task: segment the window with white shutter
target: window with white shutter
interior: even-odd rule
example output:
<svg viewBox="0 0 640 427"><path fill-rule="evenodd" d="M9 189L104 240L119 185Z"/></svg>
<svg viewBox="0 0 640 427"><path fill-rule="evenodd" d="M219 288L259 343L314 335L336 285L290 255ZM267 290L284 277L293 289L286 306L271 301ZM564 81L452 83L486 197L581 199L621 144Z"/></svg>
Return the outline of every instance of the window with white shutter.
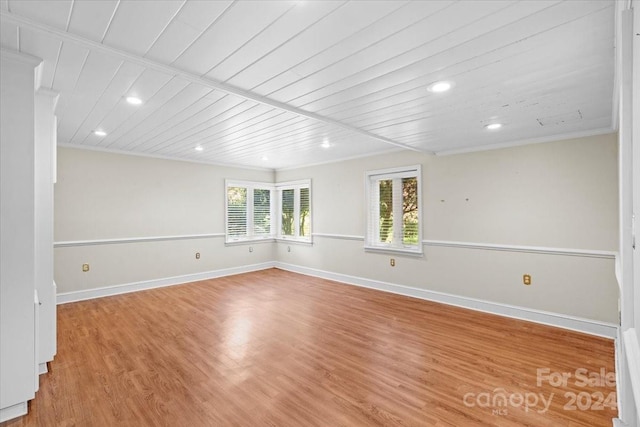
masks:
<svg viewBox="0 0 640 427"><path fill-rule="evenodd" d="M274 222L275 222L273 197L274 187L270 184L236 181L226 181L226 242L229 243L253 240L273 238Z"/></svg>
<svg viewBox="0 0 640 427"><path fill-rule="evenodd" d="M311 242L311 232L312 228L311 215L311 184L310 180L303 180L294 182L280 183L276 185L279 201L279 228L278 239L306 242Z"/></svg>
<svg viewBox="0 0 640 427"><path fill-rule="evenodd" d="M366 172L366 191L368 212L365 248L371 250L392 251L419 254L423 253L421 238L422 234L421 213L421 165L414 166Z"/></svg>

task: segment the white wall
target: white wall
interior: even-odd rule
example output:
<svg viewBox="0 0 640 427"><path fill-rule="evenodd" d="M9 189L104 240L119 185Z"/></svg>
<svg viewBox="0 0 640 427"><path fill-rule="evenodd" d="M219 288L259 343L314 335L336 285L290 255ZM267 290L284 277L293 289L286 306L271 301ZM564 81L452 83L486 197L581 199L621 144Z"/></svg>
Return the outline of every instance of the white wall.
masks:
<svg viewBox="0 0 640 427"><path fill-rule="evenodd" d="M274 243L252 244L253 252L249 252L247 245L224 246L224 230L225 178L230 178L273 183L274 174L270 171L241 169L60 147L58 153L58 179L55 189L55 242L83 241L55 249L55 276L59 293L64 293L192 274L272 261ZM169 236L186 236L217 233L221 236L207 238L166 240L113 244L92 241L128 238ZM82 272L82 263L90 263L90 272ZM195 252L200 252L202 258L195 260Z"/></svg>
<svg viewBox="0 0 640 427"><path fill-rule="evenodd" d="M55 240L59 242L224 232L224 178L271 182L312 178L313 232L363 237L365 228L364 175L367 170L421 163L423 167L424 239L430 240L591 250L604 252L617 250L617 148L615 135L601 136L444 157L402 152L274 173L65 148L59 152L59 174L55 197ZM427 246L423 258L396 256L396 267L389 267L390 256L363 252L363 241L314 236L314 245L256 244L252 253L246 245L225 246L223 237L114 244L73 244L55 249L55 276L61 293L71 292L275 261L391 283L616 324L618 299L613 256L601 257ZM522 285L522 274L532 274L533 286ZM83 262L92 265L89 273L81 272ZM196 251L203 253L201 261L193 258Z"/></svg>
<svg viewBox="0 0 640 427"><path fill-rule="evenodd" d="M423 185L424 239L604 251L617 251L617 148L615 135L600 136L444 157L437 157L404 152L294 170L279 171L275 176L278 181L312 178L313 228L314 233L363 236L365 228L364 171L420 163L423 167ZM390 255L365 253L362 240L346 240L316 236L313 246L290 245L278 244L277 258L281 262L354 276L600 321L616 323L618 319L618 296L613 259L565 255L427 246L424 258L396 256L396 267L389 266ZM523 286L521 276L526 273L532 275L533 286Z"/></svg>

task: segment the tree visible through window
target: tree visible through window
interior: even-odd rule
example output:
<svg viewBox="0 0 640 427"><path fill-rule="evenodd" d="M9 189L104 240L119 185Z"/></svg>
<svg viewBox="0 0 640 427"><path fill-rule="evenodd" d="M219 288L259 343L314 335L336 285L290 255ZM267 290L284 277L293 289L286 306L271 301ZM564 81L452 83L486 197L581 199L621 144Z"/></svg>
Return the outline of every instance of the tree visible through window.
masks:
<svg viewBox="0 0 640 427"><path fill-rule="evenodd" d="M227 234L234 237L247 235L247 220L246 216L247 210L247 188L237 187L228 187L227 192Z"/></svg>
<svg viewBox="0 0 640 427"><path fill-rule="evenodd" d="M281 209L282 225L281 232L283 236L290 236L294 235L294 223L295 219L294 212L294 196L295 192L294 189L283 189L282 192L282 202Z"/></svg>
<svg viewBox="0 0 640 427"><path fill-rule="evenodd" d="M420 188L420 170L419 166L408 168L403 168L384 171L375 171L367 173L367 194L369 206L366 246L371 249L389 249L422 253L422 248L420 237L420 212L419 208Z"/></svg>
<svg viewBox="0 0 640 427"><path fill-rule="evenodd" d="M311 242L311 203L310 180L304 180L293 182L278 184L226 180L226 243L232 243L273 238Z"/></svg>
<svg viewBox="0 0 640 427"><path fill-rule="evenodd" d="M254 200L253 204L254 208L254 234L259 235L271 235L271 189L253 189L254 196Z"/></svg>
<svg viewBox="0 0 640 427"><path fill-rule="evenodd" d="M256 239L263 239L272 237L273 230L272 197L273 187L264 184L245 182L227 182L226 189L227 196L226 201L226 242L233 242Z"/></svg>
<svg viewBox="0 0 640 427"><path fill-rule="evenodd" d="M307 242L311 240L311 203L310 180L299 181L286 183L281 183L276 186L280 195L280 238L298 240Z"/></svg>

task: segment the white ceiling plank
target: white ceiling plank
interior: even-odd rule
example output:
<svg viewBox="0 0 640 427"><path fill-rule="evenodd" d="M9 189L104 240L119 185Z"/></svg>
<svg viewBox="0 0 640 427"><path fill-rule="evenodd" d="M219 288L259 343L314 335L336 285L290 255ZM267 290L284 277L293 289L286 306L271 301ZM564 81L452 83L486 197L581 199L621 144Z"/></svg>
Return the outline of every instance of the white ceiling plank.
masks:
<svg viewBox="0 0 640 427"><path fill-rule="evenodd" d="M306 59L343 40L402 6L404 2L364 1L346 3L335 13L328 15L326 19L319 22L266 57L228 81L232 85L251 90L255 88L257 93L263 93L257 88L261 83L289 69L302 59ZM367 13L362 13L364 7Z"/></svg>
<svg viewBox="0 0 640 427"><path fill-rule="evenodd" d="M0 8L4 10L9 11L9 9L8 0L0 0Z"/></svg>
<svg viewBox="0 0 640 427"><path fill-rule="evenodd" d="M247 150L252 150L252 148L265 144L272 144L276 142L284 144L294 143L301 140L301 138L310 135L319 135L320 141L328 134L332 132L338 132L343 130L330 127L326 124L308 119L287 119L280 124L272 125L268 131L255 131L240 138L233 138L229 140L225 140L223 144L225 148L224 151L230 153Z"/></svg>
<svg viewBox="0 0 640 427"><path fill-rule="evenodd" d="M243 137L257 129L261 130L270 123L273 124L280 123L287 120L291 120L286 113L276 109L271 109L267 111L251 111L251 114L245 114L236 116L224 122L224 124L213 127L196 136L196 140L200 145L212 143L222 140L226 141L230 139Z"/></svg>
<svg viewBox="0 0 640 427"><path fill-rule="evenodd" d="M303 30L319 21L338 8L343 3L339 1L324 1L322 2L310 2L290 9L287 13L264 30L259 36L254 38L231 54L209 72L207 76L215 80L226 81L266 55L294 37Z"/></svg>
<svg viewBox="0 0 640 427"><path fill-rule="evenodd" d="M11 23L3 23L0 26L0 46L7 49L17 51L18 49L18 25Z"/></svg>
<svg viewBox="0 0 640 427"><path fill-rule="evenodd" d="M415 79L396 86L392 86L360 98L354 98L349 103L339 104L320 113L358 127L372 118L379 116L392 117L406 111L405 107L412 107L419 110L435 110L442 111L442 106L436 104L434 100L447 99L458 108L467 100L486 100L493 90L507 93L532 88L537 92L547 77L561 77L577 70L583 70L591 63L597 62L597 58L611 51L612 39L606 28L596 26L591 27L592 22L586 21L580 29L575 22L569 26L569 35L564 35L565 47L551 51L547 47L562 34L545 33L543 37L529 39L509 49L500 49L457 64L447 70L456 83L455 91L440 97L424 90L430 80L428 75L424 78ZM589 46L582 50L579 57L571 50L579 47L581 42ZM563 60L569 55L573 55L574 59L570 64ZM572 47L571 38L575 39L576 45ZM571 77L579 79L580 75ZM590 32L585 30L593 28ZM608 108L604 102L603 107Z"/></svg>
<svg viewBox="0 0 640 427"><path fill-rule="evenodd" d="M367 62L367 66L358 72L345 75L341 78L337 74L338 80L329 80L326 85L306 92L300 92L286 102L314 111L322 106L309 105L332 95L342 98L352 96L350 93L340 94L348 90L365 92L371 89L361 86L365 83L375 79L384 79L380 84L393 84L388 77L397 78L399 71L412 66L422 71L443 69L445 65L435 55L449 55L451 49L470 46L466 48L468 52L488 51L504 43L504 38L497 38L495 43L480 42L476 41L483 35L487 38L504 25L505 19L513 22L528 16L530 9L537 10L532 6L521 10L513 7L512 3L492 2L493 9L487 8L484 3L475 2L473 3L460 3L435 15L429 21L432 25L428 26L422 39L427 41L419 46L407 51L400 51L392 57L373 64ZM518 31L525 36L531 33L520 25L512 24L514 31ZM526 5L545 5L546 2L527 2ZM455 19L456 30L448 30L451 26L450 22ZM542 24L552 26L547 21Z"/></svg>
<svg viewBox="0 0 640 427"><path fill-rule="evenodd" d="M217 20L229 7L234 2L230 1L198 1L186 2L176 17L169 25L147 53L146 57L168 64L172 64L196 41L202 36L210 26L214 25Z"/></svg>
<svg viewBox="0 0 640 427"><path fill-rule="evenodd" d="M117 71L114 77L104 91L96 101L92 108L88 111L86 116L82 122L77 128L69 143L82 144L85 140L92 132L100 127L105 117L109 115L113 110L119 107L122 102L122 94L128 90L144 72L144 68L138 65L125 62L121 66Z"/></svg>
<svg viewBox="0 0 640 427"><path fill-rule="evenodd" d="M183 0L144 1L126 0L121 0L115 15L104 39L104 44L138 55L144 55L174 16L183 4Z"/></svg>
<svg viewBox="0 0 640 427"><path fill-rule="evenodd" d="M22 28L20 34L20 39L21 51L40 58L44 61L42 72L42 78L41 83L43 87L52 88L55 69L55 65L58 59L58 53L61 47L62 42L55 39L45 37L38 33L28 30L30 29Z"/></svg>
<svg viewBox="0 0 640 427"><path fill-rule="evenodd" d="M59 117L58 129L62 142L69 142L88 113L93 107L115 76L123 61L99 54L90 53L75 85L72 96L69 101L68 108Z"/></svg>
<svg viewBox="0 0 640 427"><path fill-rule="evenodd" d="M8 10L15 14L31 19L62 30L66 30L68 18L70 13L73 1L71 0L10 0L8 4L9 6Z"/></svg>
<svg viewBox="0 0 640 427"><path fill-rule="evenodd" d="M126 149L138 147L142 143L142 139L147 134L167 122L171 120L179 113L212 92L211 89L192 84L190 84L174 97L159 108L133 129L122 136L117 142Z"/></svg>
<svg viewBox="0 0 640 427"><path fill-rule="evenodd" d="M189 0L181 11L177 19L201 31L207 29L211 23L215 22L220 16L233 2L232 0L219 0L215 1L203 0Z"/></svg>
<svg viewBox="0 0 640 427"><path fill-rule="evenodd" d="M120 0L101 0L99 1L75 1L73 7L68 31L94 41L101 42L110 22L114 12Z"/></svg>
<svg viewBox="0 0 640 427"><path fill-rule="evenodd" d="M259 117L273 110L272 108L264 105L245 102L211 119L201 127L192 129L189 134L178 140L174 140L171 148L166 148L169 152L177 154L189 147L182 147L181 141L188 146L193 146L208 138L219 134L229 128L233 128L236 124L240 124L255 117Z"/></svg>
<svg viewBox="0 0 640 427"><path fill-rule="evenodd" d="M102 146L108 146L119 139L123 132L123 125L128 122L142 110L146 111L153 108L153 97L165 87L172 79L170 76L147 69L144 70L131 86L112 99L115 104L115 108L111 109L102 119L97 125L107 133L106 137L95 138L91 135L88 136L84 143L96 144ZM144 94L143 105L132 105L126 102L125 97L130 94L134 87Z"/></svg>
<svg viewBox="0 0 640 427"><path fill-rule="evenodd" d="M414 24L406 27L401 31L397 31L386 37L374 40L370 45L348 55L325 59L322 68L313 70L307 66L307 71L303 71L297 66L293 71L305 77L279 88L273 88L267 95L275 99L282 101L296 100L304 95L327 86L363 70L391 60L405 52L410 52L429 43L446 28L451 28L454 17L458 17L455 25L464 25L476 19L479 14L486 15L491 15L501 8L508 8L508 3L492 3L493 8L488 8L485 4L470 7L464 3L455 3L451 5L426 2L419 5L429 5L431 8L422 7L427 17ZM463 15L464 21L460 20Z"/></svg>
<svg viewBox="0 0 640 427"><path fill-rule="evenodd" d="M72 97L76 84L89 53L88 49L69 43L63 43L56 66L54 73L53 90L59 93L59 100L56 106L56 113L59 118L65 115L68 102Z"/></svg>
<svg viewBox="0 0 640 427"><path fill-rule="evenodd" d="M189 83L181 79L175 77L171 78L165 75L147 69L140 79L135 83L139 90L148 93L150 96L145 99L143 104L138 106L129 104L123 99L121 103L122 108L118 109L124 113L128 111L129 114L126 120L120 122L103 141L102 145L116 149L120 149L121 145L119 139L124 135L131 131L139 123L143 121L169 100L178 95ZM163 84L159 84L163 81L167 82Z"/></svg>
<svg viewBox="0 0 640 427"><path fill-rule="evenodd" d="M424 42L425 34L425 27L431 25L432 19L442 15L445 10L455 5L454 1L449 0L443 1L434 0L426 2L422 1L410 2L399 8L355 34L315 56L293 67L294 72L302 76L307 76L327 67L327 64L334 64L364 50L375 53L375 48L387 52L387 46L380 43L390 43L389 48L396 52L399 47L408 50L408 45ZM268 93L274 92L276 88L272 88Z"/></svg>
<svg viewBox="0 0 640 427"><path fill-rule="evenodd" d="M436 70L433 81L448 78L447 67L460 61L460 58L471 58L489 53L506 45L520 45L536 35L552 29L568 19L568 14L575 13L567 3L560 3L554 7L546 9L505 26L495 19L495 15L488 17L492 22L491 31L481 30L482 26L471 26L463 28L449 37L443 37L429 44L421 54L417 56L418 52L413 51L398 58L373 67L308 94L299 97L289 103L315 112L327 107L376 91L383 87L388 87L416 76L423 70ZM601 6L596 2L589 2L579 13L584 16ZM525 25L524 21L534 21L535 24Z"/></svg>
<svg viewBox="0 0 640 427"><path fill-rule="evenodd" d="M271 138L284 138L285 132L289 133L293 132L300 127L309 127L311 121L285 112L259 121L238 131L225 135L224 138L213 141L215 145L227 148L232 147L239 149L243 149L252 144L247 144L248 140L257 141L267 141ZM320 126L322 123L315 123L315 126Z"/></svg>
<svg viewBox="0 0 640 427"><path fill-rule="evenodd" d="M262 96L224 83L214 81L210 79L197 76L187 71L141 57L126 51L103 45L56 29L22 17L5 12L0 10L0 19L5 22L16 22L22 25L27 25L32 29L54 36L66 42L72 42L96 51L146 66L146 67L166 73L170 75L179 76L186 81L199 84L231 94L251 101L281 109L335 126L348 129L352 132L368 137L375 140L380 140L389 144L413 150L413 147L404 145L358 129L350 127L344 124L319 115L272 100Z"/></svg>
<svg viewBox="0 0 640 427"><path fill-rule="evenodd" d="M141 128L145 131L139 136L135 135L136 145L136 150L143 151L158 144L158 139L162 136L167 136L169 132L178 128L186 123L192 122L194 116L200 113L227 94L217 91L212 91L175 114L167 120L153 128L149 129ZM124 140L127 144L131 142L129 135L125 135Z"/></svg>
<svg viewBox="0 0 640 427"><path fill-rule="evenodd" d="M154 139L154 144L146 149L147 152L153 153L161 149L172 146L177 140L180 140L207 126L209 120L212 120L222 115L226 112L234 110L248 109L254 104L248 101L230 95L226 95L211 104L205 109L194 115L187 120L173 127L166 132Z"/></svg>
<svg viewBox="0 0 640 427"><path fill-rule="evenodd" d="M353 126L361 127L379 120L394 120L414 114L429 112L433 114L449 114L454 112L449 109L461 110L468 104L476 104L481 100L485 101L500 90L513 96L499 101L497 106L514 105L514 97L528 98L528 93L540 93L539 87L543 84L551 91L559 91L573 80L579 81L584 80L584 76L570 74L576 70L583 72L594 62L594 55L600 56L602 53L577 57L569 64L562 60L564 53L560 50L550 53L545 49L538 51L525 51L521 54L490 63L474 69L473 73L469 72L456 75L457 89L444 97L435 96L424 90L424 84L416 87L409 86L397 95L367 103L364 107L353 108L332 116L336 119L348 123ZM611 46L612 41L605 38L602 46ZM526 73L515 73L516 69L527 70ZM545 59L549 60L555 66L549 66ZM446 99L446 109L443 104ZM607 108L605 102L602 107Z"/></svg>
<svg viewBox="0 0 640 427"><path fill-rule="evenodd" d="M221 141L227 141L233 138L242 137L257 129L261 129L270 123L279 123L287 119L286 113L276 109L272 109L261 113L243 117L235 117L231 120L228 120L221 124L219 124L189 138L191 145L198 145L206 148L212 145L219 145ZM181 155L192 148L191 146L172 151L176 155Z"/></svg>
<svg viewBox="0 0 640 427"><path fill-rule="evenodd" d="M207 1L167 2L120 0L31 3L0 0L0 34L4 47L20 47L23 52L44 58L43 76L61 96L57 108L60 141L119 152L263 168L281 168L334 161L404 148L429 152L455 152L548 140L554 135L580 135L611 128L614 49L614 0L570 1L390 1L282 2ZM456 82L452 91L436 95L426 91L427 84L446 78ZM122 100L137 91L144 104L135 108ZM500 132L487 132L483 126L493 120L505 123ZM179 61L187 59L204 70L204 77ZM107 137L99 138L90 132L98 126L107 128ZM333 144L329 150L319 147L325 137ZM102 56L106 66L98 67L95 55ZM202 153L194 150L196 144L206 147Z"/></svg>
<svg viewBox="0 0 640 427"><path fill-rule="evenodd" d="M283 156L292 156L296 158L312 156L316 156L324 152L331 151L329 152L343 151L356 145L360 145L359 150L365 148L359 144L366 143L366 138L356 136L345 130L336 130L334 133L327 129L325 124L325 126L303 134L290 137L283 137L275 138L270 141L262 141L240 149L234 145L226 150L215 150L215 154L219 157L229 157L243 161L258 160L265 154L269 159L269 161L281 161ZM333 142L330 150L322 148L319 142L325 137ZM368 150L376 151L375 146L369 145ZM384 144L379 144L377 148L385 148Z"/></svg>
<svg viewBox="0 0 640 427"><path fill-rule="evenodd" d="M204 75L228 56L262 31L293 6L290 1L261 1L249 0L247 1L237 2L227 9L223 15L218 18L216 22L175 61L174 65L199 75Z"/></svg>
<svg viewBox="0 0 640 427"><path fill-rule="evenodd" d="M217 144L222 145L228 150L232 145L234 149L248 149L255 144L279 140L292 135L297 135L325 126L325 124L302 117L292 115L286 112L285 114L257 129L248 130L243 134L225 138L222 142L218 141Z"/></svg>
<svg viewBox="0 0 640 427"><path fill-rule="evenodd" d="M178 20L173 20L145 56L152 59L160 62L169 64L173 62L180 54L188 46L198 37L201 31L194 28L189 25Z"/></svg>

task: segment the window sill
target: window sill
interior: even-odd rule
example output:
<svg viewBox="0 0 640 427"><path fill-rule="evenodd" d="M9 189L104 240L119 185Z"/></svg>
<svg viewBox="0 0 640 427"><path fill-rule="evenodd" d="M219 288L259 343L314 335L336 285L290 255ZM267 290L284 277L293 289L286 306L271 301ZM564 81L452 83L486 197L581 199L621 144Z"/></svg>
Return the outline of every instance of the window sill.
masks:
<svg viewBox="0 0 640 427"><path fill-rule="evenodd" d="M275 238L271 237L259 237L261 238L256 238L232 240L225 240L225 246L231 246L247 244L248 244L271 243L276 241Z"/></svg>
<svg viewBox="0 0 640 427"><path fill-rule="evenodd" d="M276 242L279 243L295 244L311 246L313 245L313 241L311 239L307 240L298 239L292 238L284 238L280 237L275 239Z"/></svg>
<svg viewBox="0 0 640 427"><path fill-rule="evenodd" d="M424 253L421 245L419 249L407 249L387 247L371 246L364 245L365 252L375 253L390 254L400 256L416 257L417 258L423 257Z"/></svg>

